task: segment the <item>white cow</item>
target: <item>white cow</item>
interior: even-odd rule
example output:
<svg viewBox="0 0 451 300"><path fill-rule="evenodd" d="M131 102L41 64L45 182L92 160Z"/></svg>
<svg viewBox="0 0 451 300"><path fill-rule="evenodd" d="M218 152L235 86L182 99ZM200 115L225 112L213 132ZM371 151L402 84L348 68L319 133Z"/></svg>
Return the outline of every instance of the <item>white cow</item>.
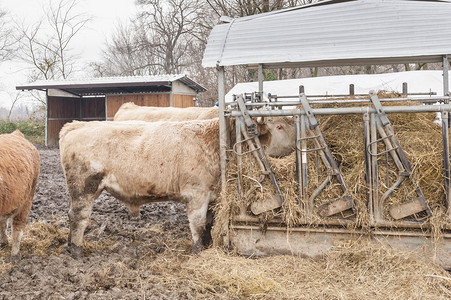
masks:
<svg viewBox="0 0 451 300"><path fill-rule="evenodd" d="M220 180L219 153L219 119L178 122L151 122L135 121L113 122L77 122L67 123L60 132L60 150L62 163L70 197L70 207L69 211L70 229L68 248L74 257L82 257L82 247L83 235L91 214L93 202L104 189L127 205L131 211L143 204L152 202L172 200L186 203L189 222L193 240L193 253L199 252L203 247L201 236L204 234L208 204L215 199ZM280 138L271 138L271 134L278 135L277 126L285 126L285 121L278 125L269 121L270 125L260 124L258 129L268 137L262 142L268 149L276 148L281 153L289 153L294 148L294 138L289 139L293 142L282 147L273 144Z"/></svg>
<svg viewBox="0 0 451 300"><path fill-rule="evenodd" d="M152 122L159 121L177 121L200 120L204 120L218 118L218 107L189 107L185 108L167 107L159 107L139 106L131 102L129 102L121 105L121 106L114 116L114 121L139 120Z"/></svg>

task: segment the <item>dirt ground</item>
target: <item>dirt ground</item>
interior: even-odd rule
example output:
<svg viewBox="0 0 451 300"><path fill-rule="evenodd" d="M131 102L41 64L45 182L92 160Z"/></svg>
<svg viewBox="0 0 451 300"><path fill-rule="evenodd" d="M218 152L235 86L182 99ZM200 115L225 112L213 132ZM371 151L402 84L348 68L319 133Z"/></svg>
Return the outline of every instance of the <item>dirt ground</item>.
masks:
<svg viewBox="0 0 451 300"><path fill-rule="evenodd" d="M65 252L68 230L67 212L68 208L68 196L57 149L39 147L41 162L41 172L36 194L21 246L21 260L11 264L8 259L10 247L0 250L0 299L246 299L250 298L285 299L451 299L451 279L446 271L435 265L404 254L398 254L389 249L372 248L351 245L340 247L332 256L316 262L296 257L286 256L258 259L249 259L224 252L218 249L209 249L196 256L191 256L191 238L184 204L168 202L142 206L140 220L130 220L125 206L105 192L95 202L91 222L86 231L84 248L85 258L78 260L73 259Z"/></svg>

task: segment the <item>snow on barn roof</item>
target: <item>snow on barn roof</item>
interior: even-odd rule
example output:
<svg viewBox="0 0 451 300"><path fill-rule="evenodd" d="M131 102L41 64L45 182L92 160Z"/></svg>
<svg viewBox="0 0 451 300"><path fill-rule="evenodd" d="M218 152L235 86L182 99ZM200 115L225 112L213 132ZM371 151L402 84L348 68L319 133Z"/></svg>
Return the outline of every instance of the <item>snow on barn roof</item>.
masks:
<svg viewBox="0 0 451 300"><path fill-rule="evenodd" d="M178 81L197 92L203 92L207 90L202 86L183 74L176 74L172 75L135 76L121 77L104 77L79 80L43 80L23 85L16 86L16 90L31 90L35 89L39 90L58 89L80 96L87 95L113 94L122 93L134 93L157 92L165 88L169 88L173 81Z"/></svg>
<svg viewBox="0 0 451 300"><path fill-rule="evenodd" d="M221 18L228 23L216 25L210 34L202 63L204 67L263 64L267 67L297 66L302 67L348 65L383 64L417 62L442 62L442 55L451 54L451 2L446 0L441 1L427 0L331 0L303 6L234 19Z"/></svg>
<svg viewBox="0 0 451 300"><path fill-rule="evenodd" d="M393 92L403 92L403 82L407 83L409 93L423 93L434 92L439 96L443 96L443 71L423 70L421 71L399 72L395 73L348 75L315 77L309 78L267 81L264 82L264 92L265 98L268 93L279 96L291 96L298 95L300 85L304 86L306 95L326 95L349 94L349 85L354 84L355 94L367 94L371 89L376 91L383 90ZM226 94L225 98L227 102L233 102L233 95L258 91L258 82L248 82L246 83L238 83ZM296 102L299 99L291 99ZM283 101L290 101L288 98Z"/></svg>

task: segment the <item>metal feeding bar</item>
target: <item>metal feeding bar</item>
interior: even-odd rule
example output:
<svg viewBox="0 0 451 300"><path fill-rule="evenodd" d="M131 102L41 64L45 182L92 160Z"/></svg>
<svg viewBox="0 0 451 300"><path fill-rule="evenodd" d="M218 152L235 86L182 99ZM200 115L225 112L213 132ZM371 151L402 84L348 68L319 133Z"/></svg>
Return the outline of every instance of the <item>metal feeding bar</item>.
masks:
<svg viewBox="0 0 451 300"><path fill-rule="evenodd" d="M451 104L442 104L438 105L432 105L398 106L388 106L384 107L385 113L421 113L434 112L451 111ZM375 108L361 107L354 107L320 108L311 108L314 115L340 115L355 114L376 113ZM253 110L249 111L249 116L254 117L260 116L264 117L277 116L288 116L305 115L305 111L295 108L297 109L269 110ZM227 113L227 115L232 117L241 116L241 113L233 110ZM247 102L245 106L249 106Z"/></svg>
<svg viewBox="0 0 451 300"><path fill-rule="evenodd" d="M347 94L331 94L315 95L311 94L313 95L306 95L307 97L312 98L334 98L355 97L368 97L368 94L351 94L353 95ZM294 99L298 98L298 95L293 95L281 96L270 94L269 93L268 97L270 100L275 99L273 100L282 99ZM405 96L409 95L412 96L435 96L438 94L434 92L429 92L431 93L416 93L402 94ZM400 98L395 98L398 99L402 99ZM387 99L391 99L393 98L389 98ZM403 98L406 99L408 98Z"/></svg>
<svg viewBox="0 0 451 300"><path fill-rule="evenodd" d="M380 223L384 218L383 214L385 201L406 179L410 179L414 186L417 194L416 198L391 207L388 213L396 220L402 219L413 215L418 220L417 214L426 211L426 215L423 219L431 216L431 210L419 185L411 179L412 172L411 167L392 128L389 120L376 93L372 90L369 95L371 102L372 102L376 112L372 114L370 139L365 136L366 146L366 152L370 155L366 155L368 165L371 160L371 167L367 166L367 171L371 170L372 181L368 182L372 194L369 200L370 209L374 214L375 221ZM388 152L393 160L398 170L397 180L387 190L380 198L378 194L377 157ZM379 153L377 153L377 143L382 141L387 150ZM369 135L366 129L364 134ZM376 138L379 133L380 138Z"/></svg>
<svg viewBox="0 0 451 300"><path fill-rule="evenodd" d="M436 96L434 97L422 97L414 98L410 97L396 98L381 98L380 101L383 102L394 102L407 101L427 103L445 103L451 99L447 96ZM370 99L365 99L360 99L310 99L309 101L311 105L316 104L339 104L343 103L347 104L366 103L370 103ZM267 106L271 107L286 106L292 106L301 105L300 101L279 101L275 102L258 102L246 103L246 106L251 107L262 107ZM237 106L237 102L226 102L226 105L231 106ZM291 97L285 97L290 99Z"/></svg>
<svg viewBox="0 0 451 300"><path fill-rule="evenodd" d="M283 198L280 189L260 141L258 137L258 131L257 126L249 115L245 103L245 97L241 95L236 98L241 113L241 117L246 125L245 129L243 122L237 122L240 130L237 130L237 142L233 145L234 153L240 157L247 153L252 153L256 159L260 167L260 178L258 181L260 185L264 181L265 176L269 176L271 182L276 192L277 193L268 199L259 199L251 204L251 211L256 215L282 206L283 202ZM240 153L241 149L241 145L246 142L250 150L244 153ZM248 194L256 189L257 185L254 188L247 192ZM244 139L240 140L239 134L243 135Z"/></svg>
<svg viewBox="0 0 451 300"><path fill-rule="evenodd" d="M356 213L356 207L351 197L347 194L347 187L342 175L336 163L319 127L319 123L313 113L305 94L300 92L299 99L305 112L305 117L301 116L301 131L297 130L296 139L296 150L299 154L296 157L298 161L297 165L303 166L300 169L300 177L298 181L301 199L304 199L305 206L307 213L311 214L313 210L315 198L319 196L326 186L332 182L333 178L336 178L343 192L343 196L323 204L318 207L318 214L323 217L326 217L341 213L343 217L348 217ZM321 159L326 169L327 177L312 193L307 200L308 177L307 162L307 152L318 152ZM307 149L307 140L312 140L315 146L313 149ZM352 213L346 216L343 215L343 212L351 209Z"/></svg>

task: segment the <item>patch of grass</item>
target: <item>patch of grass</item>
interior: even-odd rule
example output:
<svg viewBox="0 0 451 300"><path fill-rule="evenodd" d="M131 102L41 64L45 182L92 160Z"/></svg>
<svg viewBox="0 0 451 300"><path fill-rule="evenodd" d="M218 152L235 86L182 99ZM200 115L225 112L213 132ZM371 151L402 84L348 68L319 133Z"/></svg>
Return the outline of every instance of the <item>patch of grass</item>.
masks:
<svg viewBox="0 0 451 300"><path fill-rule="evenodd" d="M14 122L8 121L0 121L0 134L10 133L16 130L20 130L31 143L36 144L44 144L45 134L45 124L44 120L29 120L27 121L18 121Z"/></svg>

